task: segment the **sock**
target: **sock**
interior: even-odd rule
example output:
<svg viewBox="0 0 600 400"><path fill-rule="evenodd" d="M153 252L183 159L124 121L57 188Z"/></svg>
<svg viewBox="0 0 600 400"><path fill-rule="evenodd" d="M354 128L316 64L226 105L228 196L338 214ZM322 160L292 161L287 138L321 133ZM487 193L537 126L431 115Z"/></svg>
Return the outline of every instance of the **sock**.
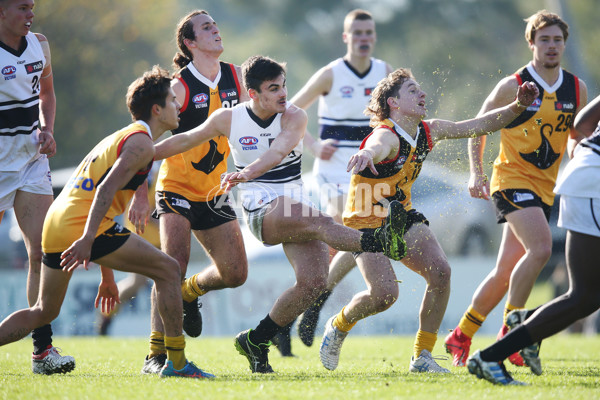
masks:
<svg viewBox="0 0 600 400"><path fill-rule="evenodd" d="M345 306L336 317L333 321L332 325L342 332L348 332L355 326L358 321L352 322L354 323L349 323L344 315Z"/></svg>
<svg viewBox="0 0 600 400"><path fill-rule="evenodd" d="M201 273L198 273L189 278L184 280L181 287L183 300L186 302L191 302L203 295L207 292L199 287L197 281L197 276Z"/></svg>
<svg viewBox="0 0 600 400"><path fill-rule="evenodd" d="M38 355L44 352L47 348L52 346L52 335L53 333L50 324L46 324L33 330L32 333L33 345L34 349L33 354Z"/></svg>
<svg viewBox="0 0 600 400"><path fill-rule="evenodd" d="M166 352L164 333L156 331L152 331L150 337L150 350L148 358L151 358L161 354L165 354Z"/></svg>
<svg viewBox="0 0 600 400"><path fill-rule="evenodd" d="M174 369L179 370L185 367L186 363L185 352L184 353L185 345L185 339L183 335L176 337L164 337L164 342L167 354L167 359L172 361Z"/></svg>
<svg viewBox="0 0 600 400"><path fill-rule="evenodd" d="M269 343L272 338L279 332L282 327L276 324L271 318L269 314L262 320L261 320L256 329L250 331L249 336L250 341L254 344L257 345L261 343Z"/></svg>
<svg viewBox="0 0 600 400"><path fill-rule="evenodd" d="M325 289L315 301L313 304L313 307L317 308L320 310L323 306L324 304L331 295L332 291Z"/></svg>
<svg viewBox="0 0 600 400"><path fill-rule="evenodd" d="M363 251L368 252L384 252L383 246L375 237L373 233L367 232L362 232L360 239L360 244Z"/></svg>
<svg viewBox="0 0 600 400"><path fill-rule="evenodd" d="M504 337L480 352L481 360L490 362L492 361L497 362L501 362L511 355L528 346L533 344L533 341L525 326L520 326L508 332Z"/></svg>
<svg viewBox="0 0 600 400"><path fill-rule="evenodd" d="M467 337L472 338L477 331L481 326L484 321L485 321L486 317L475 310L471 304L468 309L461 319L458 326L460 329Z"/></svg>
<svg viewBox="0 0 600 400"><path fill-rule="evenodd" d="M427 350L431 353L435 345L437 338L437 334L425 331L419 329L417 333L416 338L414 344L414 353L415 359L419 357L422 350Z"/></svg>
<svg viewBox="0 0 600 400"><path fill-rule="evenodd" d="M514 306L507 301L505 305L503 317L503 323L506 324L506 318L509 313L514 310L521 309L525 308L523 307L518 307Z"/></svg>

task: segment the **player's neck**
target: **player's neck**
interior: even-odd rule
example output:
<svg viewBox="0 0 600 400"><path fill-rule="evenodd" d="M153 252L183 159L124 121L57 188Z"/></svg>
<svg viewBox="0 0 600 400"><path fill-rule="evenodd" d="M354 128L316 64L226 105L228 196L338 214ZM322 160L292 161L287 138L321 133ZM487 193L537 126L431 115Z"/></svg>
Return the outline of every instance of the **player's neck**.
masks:
<svg viewBox="0 0 600 400"><path fill-rule="evenodd" d="M537 74L551 87L558 79L560 75L561 66L559 64L553 67L544 66L541 62L532 61L532 65Z"/></svg>
<svg viewBox="0 0 600 400"><path fill-rule="evenodd" d="M409 135L414 139L417 133L419 124L423 119L419 116L410 116L404 115L399 112L392 111L390 114L389 118L405 131Z"/></svg>
<svg viewBox="0 0 600 400"><path fill-rule="evenodd" d="M7 46L17 51L20 49L22 43L23 37L24 36L19 35L15 35L1 28L0 29L0 42L4 43Z"/></svg>
<svg viewBox="0 0 600 400"><path fill-rule="evenodd" d="M363 73L369 69L371 65L371 56L358 56L348 53L342 58L347 62L359 73Z"/></svg>
<svg viewBox="0 0 600 400"><path fill-rule="evenodd" d="M192 62L197 71L205 77L212 81L216 78L220 70L219 55L215 54L207 53L203 53L195 56Z"/></svg>

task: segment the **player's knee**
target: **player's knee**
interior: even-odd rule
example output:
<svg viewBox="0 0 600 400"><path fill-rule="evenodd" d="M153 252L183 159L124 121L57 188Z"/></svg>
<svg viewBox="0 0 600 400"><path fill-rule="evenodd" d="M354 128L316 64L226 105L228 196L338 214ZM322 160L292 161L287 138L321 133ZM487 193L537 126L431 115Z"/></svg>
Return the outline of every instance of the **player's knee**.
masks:
<svg viewBox="0 0 600 400"><path fill-rule="evenodd" d="M248 273L247 265L246 267L242 268L239 267L230 269L227 273L222 276L225 286L229 288L234 288L238 287L242 285L246 282Z"/></svg>
<svg viewBox="0 0 600 400"><path fill-rule="evenodd" d="M372 297L373 303L374 311L378 313L385 311L393 305L397 299L399 294L396 286L396 289L391 291L383 292L379 292L374 296Z"/></svg>
<svg viewBox="0 0 600 400"><path fill-rule="evenodd" d="M37 325L40 326L44 325L49 324L59 316L60 312L60 307L53 307L38 303L34 306L31 309Z"/></svg>
<svg viewBox="0 0 600 400"><path fill-rule="evenodd" d="M173 258L165 254L160 259L156 261L156 265L153 269L153 276L149 276L155 281L174 282L181 282L181 271L179 263Z"/></svg>
<svg viewBox="0 0 600 400"><path fill-rule="evenodd" d="M540 265L540 270L550 258L552 254L552 243L550 242L547 243L543 241L536 244L537 245L530 250L530 256L537 260Z"/></svg>
<svg viewBox="0 0 600 400"><path fill-rule="evenodd" d="M327 274L313 274L297 279L296 285L309 297L314 300L326 289L327 283Z"/></svg>
<svg viewBox="0 0 600 400"><path fill-rule="evenodd" d="M426 279L429 286L435 287L440 289L444 289L449 288L450 284L451 276L451 269L449 264L445 259L441 259L436 262L431 265L433 265L428 272Z"/></svg>

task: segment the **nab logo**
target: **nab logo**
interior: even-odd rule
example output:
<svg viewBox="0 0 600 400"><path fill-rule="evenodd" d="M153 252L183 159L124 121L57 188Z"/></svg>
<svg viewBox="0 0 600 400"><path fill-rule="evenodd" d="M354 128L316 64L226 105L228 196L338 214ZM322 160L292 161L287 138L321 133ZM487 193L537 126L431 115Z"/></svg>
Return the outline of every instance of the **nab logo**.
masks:
<svg viewBox="0 0 600 400"><path fill-rule="evenodd" d="M192 100L195 104L203 104L207 102L208 100L208 95L204 93L200 93L200 94L195 95Z"/></svg>
<svg viewBox="0 0 600 400"><path fill-rule="evenodd" d="M341 88L340 89L340 93L343 98L348 98L352 97L354 89L350 86L345 86Z"/></svg>
<svg viewBox="0 0 600 400"><path fill-rule="evenodd" d="M220 92L220 95L222 99L228 99L233 97L237 97L237 91L233 90L229 91L225 90Z"/></svg>
<svg viewBox="0 0 600 400"><path fill-rule="evenodd" d="M42 61L38 61L36 62L24 65L27 74L30 74L39 72L43 70L43 65Z"/></svg>
<svg viewBox="0 0 600 400"><path fill-rule="evenodd" d="M562 102L558 101L556 102L555 103L555 110L560 111L571 111L571 112L575 110L575 106L573 103L569 102Z"/></svg>
<svg viewBox="0 0 600 400"><path fill-rule="evenodd" d="M248 146L255 145L258 143L258 139L254 137L250 136L246 136L239 139L240 144L241 144L244 146Z"/></svg>
<svg viewBox="0 0 600 400"><path fill-rule="evenodd" d="M11 65L7 66L6 65L3 69L2 67L2 73L5 77L6 76L12 75L16 73L16 67Z"/></svg>

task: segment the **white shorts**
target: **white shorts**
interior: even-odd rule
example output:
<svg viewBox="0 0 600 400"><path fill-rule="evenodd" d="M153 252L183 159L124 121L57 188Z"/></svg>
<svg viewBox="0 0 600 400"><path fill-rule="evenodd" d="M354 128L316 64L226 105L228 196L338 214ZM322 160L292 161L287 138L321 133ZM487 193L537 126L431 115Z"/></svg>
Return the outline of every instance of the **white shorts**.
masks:
<svg viewBox="0 0 600 400"><path fill-rule="evenodd" d="M594 236L600 237L600 198L594 198L574 197L563 194L560 198L560 211L557 225L562 228L576 232Z"/></svg>
<svg viewBox="0 0 600 400"><path fill-rule="evenodd" d="M48 160L46 156L41 156L27 164L19 171L0 171L0 212L14 207L14 201L17 191L21 191L36 194L49 195L53 195L50 170Z"/></svg>
<svg viewBox="0 0 600 400"><path fill-rule="evenodd" d="M283 197L292 204L300 203L304 204L313 209L317 209L308 196L301 181L295 183L276 185L261 184L255 183L240 184L240 194L243 210L247 225L250 230L257 239L264 243L262 236L262 226L264 217L269 210L267 206L279 197Z"/></svg>
<svg viewBox="0 0 600 400"><path fill-rule="evenodd" d="M360 143L354 147L339 147L330 160L315 159L314 170L315 178L319 186L319 194L320 204L323 209L326 209L327 204L333 200L348 193L349 189L349 185L351 178L351 173L347 171L347 167L350 157L359 151L359 147Z"/></svg>

